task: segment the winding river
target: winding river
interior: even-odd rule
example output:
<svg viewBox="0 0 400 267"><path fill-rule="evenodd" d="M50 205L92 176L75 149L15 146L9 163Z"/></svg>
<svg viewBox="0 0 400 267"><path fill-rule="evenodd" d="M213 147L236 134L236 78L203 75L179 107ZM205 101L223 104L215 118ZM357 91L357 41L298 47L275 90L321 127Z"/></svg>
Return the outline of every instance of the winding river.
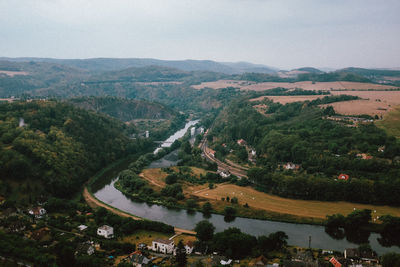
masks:
<svg viewBox="0 0 400 267"><path fill-rule="evenodd" d="M193 229L198 222L205 219L209 220L216 228L216 232L232 227L236 227L247 233L258 236L265 235L278 231L283 231L289 236L288 244L303 247L308 247L309 238L311 235L311 247L332 250L342 251L346 248L351 248L359 246L344 239L340 240L333 239L326 233L323 226L277 222L273 221L242 218L237 218L231 222L225 222L223 215L213 214L210 218L205 218L201 212L190 213L184 210L171 209L158 205L152 205L131 200L113 186L117 179L114 176L109 178L107 183L94 193L95 197L105 203L126 212L151 220L163 222L180 228L189 229ZM377 239L380 235L372 232L368 240L371 246L379 255L389 252L400 252L399 247L384 247L379 244ZM164 167L176 164L176 151L167 155L160 160L154 162L149 167ZM186 124L184 129L182 129L166 140L165 146L182 137L191 126L195 125L198 121L191 121Z"/></svg>

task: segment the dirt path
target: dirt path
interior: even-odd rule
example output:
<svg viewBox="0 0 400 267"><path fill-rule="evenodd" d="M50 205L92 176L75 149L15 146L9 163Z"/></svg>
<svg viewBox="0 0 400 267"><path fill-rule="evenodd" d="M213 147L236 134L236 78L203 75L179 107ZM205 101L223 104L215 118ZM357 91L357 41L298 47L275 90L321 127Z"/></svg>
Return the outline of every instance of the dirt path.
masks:
<svg viewBox="0 0 400 267"><path fill-rule="evenodd" d="M85 187L83 192L83 196L85 200L91 208L103 207L109 211L119 216L123 217L127 217L131 218L135 220L142 220L144 219L119 210L115 208L109 206L95 198L94 196L90 194L86 187ZM196 232L194 231L174 227L174 229L175 233L180 234L196 235Z"/></svg>

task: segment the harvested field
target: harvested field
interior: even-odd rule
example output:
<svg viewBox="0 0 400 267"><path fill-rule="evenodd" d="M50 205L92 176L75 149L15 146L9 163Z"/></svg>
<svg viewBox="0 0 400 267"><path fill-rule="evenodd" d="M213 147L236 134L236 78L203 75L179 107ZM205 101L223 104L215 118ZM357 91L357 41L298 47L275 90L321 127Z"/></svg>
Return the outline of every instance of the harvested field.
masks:
<svg viewBox="0 0 400 267"><path fill-rule="evenodd" d="M338 91L331 91L331 95L338 95L343 94L357 96L364 99L362 100L358 100L338 102L330 104L335 110L337 113L347 115L355 115L366 114L374 116L375 115L381 115L386 113L392 110L394 106L400 105L400 91L344 91L346 92ZM328 105L321 105L322 107L326 107Z"/></svg>
<svg viewBox="0 0 400 267"><path fill-rule="evenodd" d="M192 86L193 88L197 89L208 88L217 89L229 87L236 87L242 90L246 90L261 91L267 90L279 87L290 89L294 89L299 88L305 90L361 90L378 90L397 89L398 87L387 85L367 83L351 82L340 81L334 82L317 82L305 81L292 83L284 82L270 82L258 83L246 81L224 80L220 80L213 82L207 82Z"/></svg>
<svg viewBox="0 0 400 267"><path fill-rule="evenodd" d="M193 88L198 89L209 88L213 89L217 89L231 87L241 88L248 85L255 84L255 82L246 81L236 80L217 80L219 81L209 82L204 82L198 85L192 85Z"/></svg>
<svg viewBox="0 0 400 267"><path fill-rule="evenodd" d="M18 75L28 75L28 73L27 72L19 71L10 71L0 70L0 74L4 74L11 77Z"/></svg>
<svg viewBox="0 0 400 267"><path fill-rule="evenodd" d="M377 210L372 214L375 216L381 216L386 214L390 214L394 216L400 216L400 208L394 207L359 204L346 202L329 202L289 199L276 196L257 191L250 187L242 187L230 184L224 184L213 189L203 190L195 194L197 196L213 200L219 200L228 196L231 198L233 197L237 197L241 205L247 203L251 207L268 211L305 217L309 217L323 219L328 215L339 213L346 215L352 212L354 208L359 209L371 209L372 211Z"/></svg>
<svg viewBox="0 0 400 267"><path fill-rule="evenodd" d="M306 96L264 96L256 98L250 100L251 102L255 101L259 101L263 100L267 98L273 101L273 102L277 102L283 104L291 103L296 102L301 102L309 100L310 101L320 98L322 98L330 95L308 95ZM256 105L259 106L261 105Z"/></svg>
<svg viewBox="0 0 400 267"><path fill-rule="evenodd" d="M332 106L336 113L344 115L358 115L367 114L372 116L377 115L381 115L391 110L392 109L389 104L374 101L370 100L354 100L350 101L336 102L334 103L321 105L319 106L324 108L328 106Z"/></svg>

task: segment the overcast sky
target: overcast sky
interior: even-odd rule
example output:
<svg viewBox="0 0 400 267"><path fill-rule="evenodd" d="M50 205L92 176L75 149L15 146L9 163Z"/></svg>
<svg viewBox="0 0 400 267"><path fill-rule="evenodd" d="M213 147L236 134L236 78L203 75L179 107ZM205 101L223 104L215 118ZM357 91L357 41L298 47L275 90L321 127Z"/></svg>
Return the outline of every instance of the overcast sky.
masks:
<svg viewBox="0 0 400 267"><path fill-rule="evenodd" d="M65 58L118 57L172 59L207 59L221 61L246 61L288 69L305 66L342 68L350 66L365 67L400 67L400 0L142 0L0 0L0 56L15 57L23 56Z"/></svg>

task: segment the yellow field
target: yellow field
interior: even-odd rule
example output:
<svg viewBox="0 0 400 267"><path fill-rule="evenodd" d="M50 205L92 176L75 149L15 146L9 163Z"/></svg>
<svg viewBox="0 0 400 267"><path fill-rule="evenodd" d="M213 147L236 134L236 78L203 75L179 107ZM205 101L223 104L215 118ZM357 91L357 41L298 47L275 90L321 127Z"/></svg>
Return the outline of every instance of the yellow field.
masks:
<svg viewBox="0 0 400 267"><path fill-rule="evenodd" d="M377 210L372 214L375 216L380 216L388 214L395 216L400 216L400 208L385 206L368 205L345 202L330 202L298 200L293 199L283 198L257 191L250 187L242 187L230 184L224 184L212 189L204 190L195 194L196 196L210 199L211 200L219 200L223 197L237 197L241 205L247 203L251 207L277 213L288 214L303 217L309 217L323 219L328 215L339 213L346 215L352 212L354 208L359 209L366 209Z"/></svg>

